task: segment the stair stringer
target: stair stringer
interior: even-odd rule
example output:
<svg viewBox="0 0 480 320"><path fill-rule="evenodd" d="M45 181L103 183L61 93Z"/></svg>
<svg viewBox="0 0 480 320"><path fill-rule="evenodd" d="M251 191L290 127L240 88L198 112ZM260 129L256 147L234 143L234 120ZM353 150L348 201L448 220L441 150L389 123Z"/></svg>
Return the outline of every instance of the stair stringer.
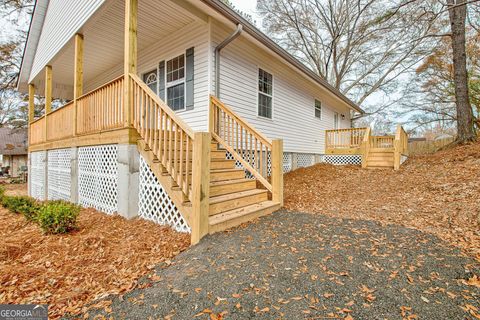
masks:
<svg viewBox="0 0 480 320"><path fill-rule="evenodd" d="M177 189L177 185L173 179L170 175L164 175L163 173L167 172L163 167L160 162L155 162L155 157L153 153L143 139L139 139L137 142L137 148L139 152L148 164L150 168L159 182L167 193L172 201L180 212L182 216L186 221L191 228L192 226L192 208L191 203L185 200L184 195L182 191Z"/></svg>

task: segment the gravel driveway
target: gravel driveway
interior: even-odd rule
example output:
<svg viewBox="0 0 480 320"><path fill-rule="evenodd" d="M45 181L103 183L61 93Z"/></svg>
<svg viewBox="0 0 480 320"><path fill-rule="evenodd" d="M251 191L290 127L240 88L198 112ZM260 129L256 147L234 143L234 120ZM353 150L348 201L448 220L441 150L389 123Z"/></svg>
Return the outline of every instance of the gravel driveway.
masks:
<svg viewBox="0 0 480 320"><path fill-rule="evenodd" d="M141 287L123 296L101 301L99 305L105 307L82 316L93 319L102 315L117 319L237 319L418 319L480 319L480 290L477 279L480 268L473 259L463 256L458 249L450 247L435 237L418 231L397 226L383 226L371 221L345 220L318 215L280 211L250 224L222 233L209 236L198 245L177 256L171 265L156 266L154 275L142 282Z"/></svg>

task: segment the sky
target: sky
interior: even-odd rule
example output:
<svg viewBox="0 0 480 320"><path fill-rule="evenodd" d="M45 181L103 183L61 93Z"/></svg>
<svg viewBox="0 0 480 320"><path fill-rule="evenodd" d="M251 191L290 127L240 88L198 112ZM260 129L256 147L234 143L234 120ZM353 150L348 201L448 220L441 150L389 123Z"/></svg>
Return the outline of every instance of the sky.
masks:
<svg viewBox="0 0 480 320"><path fill-rule="evenodd" d="M230 0L234 5L239 10L251 15L254 19L256 22L258 28L260 19L256 9L257 0Z"/></svg>

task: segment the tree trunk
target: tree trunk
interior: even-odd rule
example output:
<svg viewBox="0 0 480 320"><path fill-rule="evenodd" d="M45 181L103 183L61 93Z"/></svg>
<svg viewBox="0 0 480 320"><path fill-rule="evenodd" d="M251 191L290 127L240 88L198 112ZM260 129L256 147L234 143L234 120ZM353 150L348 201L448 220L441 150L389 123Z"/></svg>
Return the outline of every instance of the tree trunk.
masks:
<svg viewBox="0 0 480 320"><path fill-rule="evenodd" d="M453 61L454 77L456 101L457 119L457 129L458 133L457 142L461 144L476 140L476 136L474 126L473 112L469 101L468 84L468 78L466 64L465 32L465 26L467 7L466 0L447 0L448 6L451 29L453 56Z"/></svg>

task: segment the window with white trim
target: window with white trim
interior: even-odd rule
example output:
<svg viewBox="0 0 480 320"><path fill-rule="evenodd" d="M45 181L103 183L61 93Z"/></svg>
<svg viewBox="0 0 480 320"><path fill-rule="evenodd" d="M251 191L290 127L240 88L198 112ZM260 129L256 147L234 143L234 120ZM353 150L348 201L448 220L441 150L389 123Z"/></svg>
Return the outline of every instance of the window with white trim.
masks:
<svg viewBox="0 0 480 320"><path fill-rule="evenodd" d="M259 69L258 82L258 116L267 118L271 119L272 117L273 91L273 75L261 69Z"/></svg>
<svg viewBox="0 0 480 320"><path fill-rule="evenodd" d="M181 110L185 109L185 55L183 54L166 62L166 82L167 104L173 111Z"/></svg>
<svg viewBox="0 0 480 320"><path fill-rule="evenodd" d="M319 119L322 119L322 105L321 101L315 99L315 117Z"/></svg>

